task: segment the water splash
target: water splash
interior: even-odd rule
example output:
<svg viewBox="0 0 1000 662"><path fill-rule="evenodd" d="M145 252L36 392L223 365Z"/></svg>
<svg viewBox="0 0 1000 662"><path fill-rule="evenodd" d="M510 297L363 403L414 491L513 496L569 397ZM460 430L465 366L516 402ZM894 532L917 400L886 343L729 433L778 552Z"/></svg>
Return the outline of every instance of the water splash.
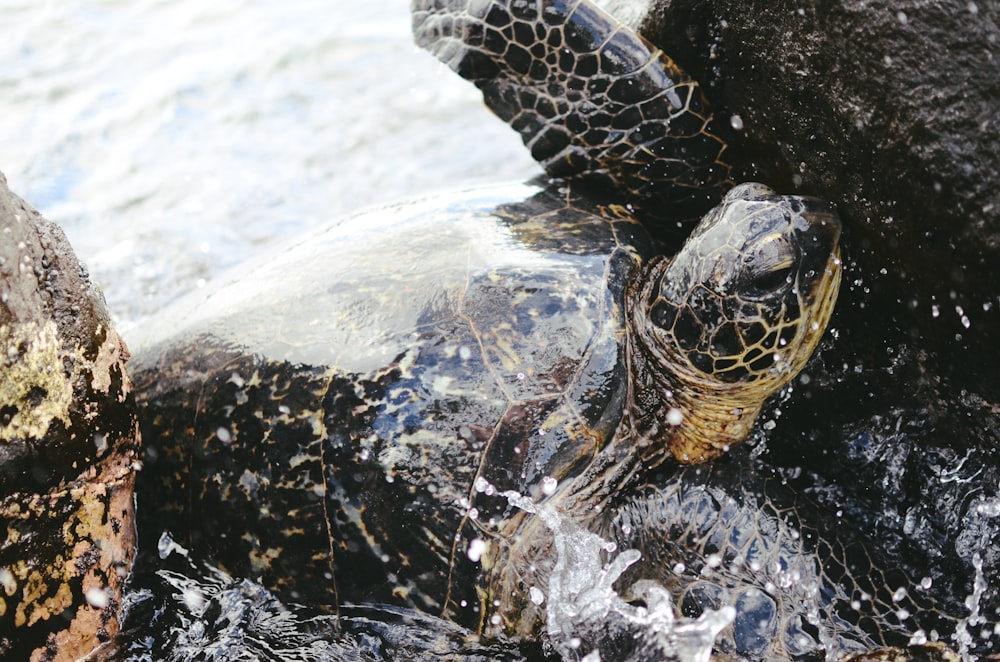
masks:
<svg viewBox="0 0 1000 662"><path fill-rule="evenodd" d="M144 565L153 566L132 577L132 590L126 595L126 617L122 632L97 659L103 662L242 662L248 660L280 660L284 662L327 662L331 660L375 660L448 659L511 662L542 658L540 646L504 640L481 641L471 631L447 620L411 609L381 604L341 604L337 613L285 602L256 582L232 576L195 556L166 533L162 534L157 550L148 550Z"/></svg>
<svg viewBox="0 0 1000 662"><path fill-rule="evenodd" d="M986 619L981 615L981 600L988 587L983 571L983 561L981 556L978 552L973 555L972 562L975 572L973 587L973 592L966 597L965 605L969 610L969 615L961 621L955 635L955 639L958 646L958 651L964 661L976 659L969 654L974 644L975 628L986 623Z"/></svg>
<svg viewBox="0 0 1000 662"><path fill-rule="evenodd" d="M707 610L697 619L678 617L674 610L673 596L661 585L649 580L636 581L627 591L645 604L631 604L622 599L613 587L629 567L640 559L640 553L633 549L617 552L615 545L562 516L554 509L513 491L502 493L512 506L536 515L552 533L557 559L548 583L546 599L547 633L553 646L564 659L581 659L592 662L604 659L673 659L689 662L708 662L717 635L735 619L735 608L727 605L718 610ZM621 654L620 641L625 633L634 646L625 658ZM610 561L604 562L604 555L611 555Z"/></svg>
<svg viewBox="0 0 1000 662"><path fill-rule="evenodd" d="M1000 625L994 623L991 629L989 620L990 600L984 600L991 586L987 574L990 569L989 560L984 560L984 555L989 559L993 558L990 548L996 538L997 520L1000 515L1000 497L980 497L970 505L962 531L956 542L956 547L960 554L971 563L974 573L972 592L965 597L964 605L969 612L957 625L953 638L958 652L964 662L975 662L978 658L976 654L977 638L985 641L1000 633Z"/></svg>

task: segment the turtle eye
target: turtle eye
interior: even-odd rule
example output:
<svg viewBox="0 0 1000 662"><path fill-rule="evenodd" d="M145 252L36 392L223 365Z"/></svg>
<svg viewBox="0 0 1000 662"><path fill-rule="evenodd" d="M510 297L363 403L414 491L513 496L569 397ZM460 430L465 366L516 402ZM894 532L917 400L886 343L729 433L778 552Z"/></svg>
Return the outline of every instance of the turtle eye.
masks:
<svg viewBox="0 0 1000 662"><path fill-rule="evenodd" d="M747 253L744 263L743 281L747 294L761 296L783 289L791 280L796 256L794 246L783 234L771 234L756 242Z"/></svg>
<svg viewBox="0 0 1000 662"><path fill-rule="evenodd" d="M760 293L765 293L780 289L790 282L790 278L792 271L791 264L777 269L754 276L750 284L751 288Z"/></svg>

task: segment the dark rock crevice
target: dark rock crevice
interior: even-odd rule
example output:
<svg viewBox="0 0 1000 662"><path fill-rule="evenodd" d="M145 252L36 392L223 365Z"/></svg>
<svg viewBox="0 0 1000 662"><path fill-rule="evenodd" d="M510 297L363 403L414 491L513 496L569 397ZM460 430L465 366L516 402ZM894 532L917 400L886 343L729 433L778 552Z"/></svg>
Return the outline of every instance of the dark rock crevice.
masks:
<svg viewBox="0 0 1000 662"><path fill-rule="evenodd" d="M639 29L702 82L721 115L739 117L741 127L735 151L745 178L759 179L785 192L795 191L827 198L838 205L853 243L849 251L865 284L857 292L845 287L843 306L855 311L849 322L877 332L873 339L887 345L895 332L917 339L937 362L934 367L961 384L994 392L995 353L988 340L1000 334L1000 186L1000 32L997 3L935 0L800 2L749 2L745 0L680 0L657 2ZM986 370L982 357L993 355Z"/></svg>

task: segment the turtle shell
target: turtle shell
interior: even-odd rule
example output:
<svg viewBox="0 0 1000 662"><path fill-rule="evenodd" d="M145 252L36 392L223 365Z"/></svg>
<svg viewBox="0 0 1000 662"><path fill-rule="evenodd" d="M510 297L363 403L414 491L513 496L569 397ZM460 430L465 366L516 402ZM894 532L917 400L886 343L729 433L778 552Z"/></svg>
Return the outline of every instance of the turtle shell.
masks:
<svg viewBox="0 0 1000 662"><path fill-rule="evenodd" d="M622 210L579 197L570 188L514 186L456 195L442 212L440 200L385 208L344 222L211 291L181 302L135 336L133 368L147 450L140 490L143 535L156 537L165 528L236 575L258 579L290 600L333 605L345 600L395 603L444 614L459 622L478 624L479 599L475 586L485 548L504 533L512 508L499 493L507 489L539 497L581 469L610 440L622 418L628 380L624 360L624 298L627 280L656 251L644 229Z"/></svg>

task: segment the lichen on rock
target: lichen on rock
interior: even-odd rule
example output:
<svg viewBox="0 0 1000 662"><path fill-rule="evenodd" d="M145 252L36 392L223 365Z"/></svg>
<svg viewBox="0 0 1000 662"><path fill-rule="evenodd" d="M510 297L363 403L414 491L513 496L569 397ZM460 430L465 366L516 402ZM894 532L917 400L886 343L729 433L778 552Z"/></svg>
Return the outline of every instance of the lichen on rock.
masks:
<svg viewBox="0 0 1000 662"><path fill-rule="evenodd" d="M5 659L78 660L111 639L118 630L122 588L135 554L133 488L138 446L138 429L125 366L129 351L112 326L101 294L91 283L61 230L8 190L0 174L0 457L0 655Z"/></svg>

